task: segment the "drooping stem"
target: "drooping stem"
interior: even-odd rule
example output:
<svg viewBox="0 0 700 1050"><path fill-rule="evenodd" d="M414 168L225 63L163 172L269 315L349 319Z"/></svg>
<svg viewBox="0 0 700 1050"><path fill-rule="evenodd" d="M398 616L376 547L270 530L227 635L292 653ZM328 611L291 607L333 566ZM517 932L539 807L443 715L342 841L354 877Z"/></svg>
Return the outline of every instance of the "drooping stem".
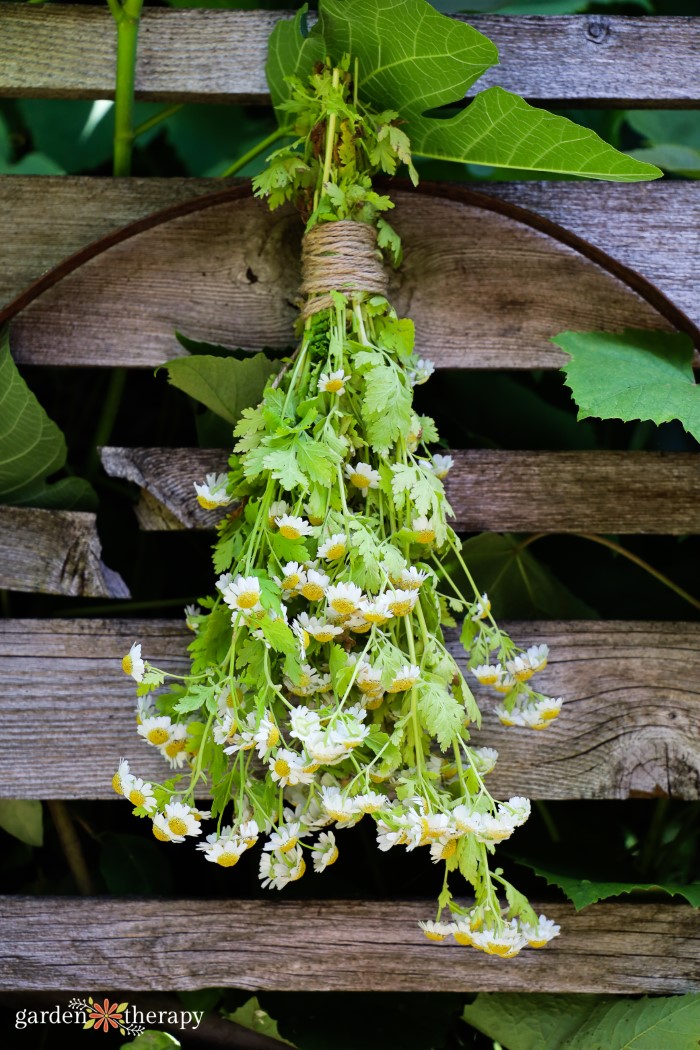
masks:
<svg viewBox="0 0 700 1050"><path fill-rule="evenodd" d="M279 127L257 143L222 172L219 177L224 178L231 177L246 166L250 161L254 159L267 148L282 138L287 137L290 133L290 129L283 127Z"/></svg>
<svg viewBox="0 0 700 1050"><path fill-rule="evenodd" d="M92 880L72 818L64 802L59 800L53 800L46 802L59 839L60 845L79 891L83 895L91 895L95 892Z"/></svg>
<svg viewBox="0 0 700 1050"><path fill-rule="evenodd" d="M143 0L107 0L117 27L117 53L114 120L113 176L130 176L134 136L134 93L136 61L139 29Z"/></svg>

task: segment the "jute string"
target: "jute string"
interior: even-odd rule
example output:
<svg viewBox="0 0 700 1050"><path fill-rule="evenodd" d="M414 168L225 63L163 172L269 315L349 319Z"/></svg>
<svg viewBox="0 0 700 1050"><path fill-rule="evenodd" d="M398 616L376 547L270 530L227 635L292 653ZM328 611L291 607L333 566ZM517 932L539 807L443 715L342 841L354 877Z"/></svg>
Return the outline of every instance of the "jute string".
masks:
<svg viewBox="0 0 700 1050"><path fill-rule="evenodd" d="M347 220L316 224L304 237L302 245L302 282L300 291L304 299L300 314L304 320L317 312L332 307L331 290L347 294L356 293L387 294L388 282L380 251L376 248L377 232L371 224Z"/></svg>

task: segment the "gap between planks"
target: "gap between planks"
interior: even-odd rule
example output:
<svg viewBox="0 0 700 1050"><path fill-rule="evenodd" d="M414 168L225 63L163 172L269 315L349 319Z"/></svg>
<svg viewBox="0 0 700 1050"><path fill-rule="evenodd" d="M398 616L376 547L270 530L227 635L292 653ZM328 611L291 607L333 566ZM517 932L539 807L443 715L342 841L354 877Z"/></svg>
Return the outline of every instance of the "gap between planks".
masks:
<svg viewBox="0 0 700 1050"><path fill-rule="evenodd" d="M693 107L700 104L697 53L700 30L694 17L624 17L590 15L577 17L469 17L468 21L498 45L500 65L481 77L470 95L496 84L538 102L616 107ZM291 15L265 11L145 10L142 17L136 72L136 98L169 102L269 102L264 68L269 35L277 20ZM105 99L114 95L115 29L109 11L72 6L38 8L0 4L0 96Z"/></svg>
<svg viewBox="0 0 700 1050"><path fill-rule="evenodd" d="M527 950L513 960L503 960L454 944L430 944L416 924L434 914L433 901L314 900L310 901L61 898L12 896L0 898L0 989L33 990L107 987L135 991L181 991L220 986L256 991L444 991L461 993L483 991L620 994L700 992L700 912L688 906L665 903L602 903L577 913L570 904L533 903L562 926L562 933L544 950Z"/></svg>
<svg viewBox="0 0 700 1050"><path fill-rule="evenodd" d="M520 794L542 799L560 799L652 797L700 798L700 627L697 623L543 621L502 625L522 647L545 641L550 647L550 664L538 678L539 689L566 699L561 715L544 732L502 727L493 713L496 696L478 685L474 690L483 711L483 727L473 734L474 745L495 747L501 757L489 779L490 790L498 799ZM135 640L142 642L144 659L177 674L187 671L186 645L192 636L180 622L163 620L0 620L0 658L4 674L3 747L0 751L0 797L116 799L110 783L120 757L127 755L136 774L160 782L168 770L160 756L137 736L134 723L135 685L121 670L121 659ZM90 745L75 762L75 741L90 724ZM448 632L448 647L463 666L464 653L453 632Z"/></svg>
<svg viewBox="0 0 700 1050"><path fill-rule="evenodd" d="M700 457L692 453L636 452L549 452L478 450L449 450L455 462L445 482L448 499L454 512L453 528L463 532L578 532L679 535L700 532ZM212 529L224 512L202 510L195 498L194 483L203 481L206 474L226 472L228 456L224 450L169 448L103 448L100 454L107 475L127 479L140 487L142 494L135 513L144 530Z"/></svg>

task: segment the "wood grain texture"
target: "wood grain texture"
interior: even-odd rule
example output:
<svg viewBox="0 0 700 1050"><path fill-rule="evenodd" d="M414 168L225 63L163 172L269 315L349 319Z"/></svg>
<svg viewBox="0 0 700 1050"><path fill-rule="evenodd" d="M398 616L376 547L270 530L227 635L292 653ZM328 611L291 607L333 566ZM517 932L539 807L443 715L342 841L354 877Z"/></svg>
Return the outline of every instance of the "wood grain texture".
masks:
<svg viewBox="0 0 700 1050"><path fill-rule="evenodd" d="M690 799L700 799L700 624L580 621L507 624L519 645L547 642L551 650L550 664L538 681L544 692L567 699L561 716L543 732L502 727L493 714L494 695L478 687L476 691L484 713L483 729L473 735L477 745L496 747L501 758L489 780L495 798L518 794L549 799L642 797L656 795ZM142 642L144 657L158 666L180 674L188 667L184 649L191 635L180 623L174 621L84 620L0 620L0 648L5 690L3 704L3 748L0 752L0 796L27 798L115 798L110 782L120 756L128 755L137 774L161 781L165 768L159 756L136 736L134 722L135 690L121 670L121 658L135 640ZM73 740L90 724L90 745L75 763ZM462 663L463 651L453 636L449 646ZM94 717L96 694L99 698L99 718Z"/></svg>
<svg viewBox="0 0 700 1050"><path fill-rule="evenodd" d="M101 546L97 532L95 515L91 513L0 506L0 588L17 591L90 597L129 598L129 591L119 574L108 568L101 560Z"/></svg>
<svg viewBox="0 0 700 1050"><path fill-rule="evenodd" d="M700 100L696 61L700 29L693 18L614 17L592 15L580 17L470 17L468 21L498 45L501 64L479 80L475 91L497 84L535 101L575 101L577 105L652 106L695 106ZM264 72L268 36L281 14L263 11L187 10L171 11L146 9L142 19L136 77L136 97L149 100L217 102L267 102L269 97ZM109 12L78 7L20 8L5 3L0 6L0 94L12 97L112 98L114 89L115 31Z"/></svg>
<svg viewBox="0 0 700 1050"><path fill-rule="evenodd" d="M299 272L300 225L297 216L284 209L273 213L241 187L197 210L165 219L114 244L70 271L22 308L13 325L13 349L17 360L32 364L121 365L152 367L184 352L174 338L175 329L201 340L251 349L292 345ZM491 208L512 208L457 187L433 187L419 195L398 189L392 221L404 240L405 263L390 281L390 298L398 312L415 320L417 349L443 368L556 368L567 356L549 341L552 334L568 329L671 328L671 323L692 324L642 276L629 274L625 278L640 285L637 292L578 249L531 225L526 214L503 214Z"/></svg>
<svg viewBox="0 0 700 1050"><path fill-rule="evenodd" d="M512 960L503 960L452 944L430 944L417 926L418 921L429 917L428 901L301 901L255 900L215 901L168 899L88 899L14 896L0 898L0 989L64 990L101 986L129 991L182 991L222 985L254 991L510 991L535 991L618 994L657 993L670 994L700 991L700 912L686 905L603 903L576 913L570 904L534 903L563 928L563 933L544 950L529 950Z"/></svg>
<svg viewBox="0 0 700 1050"><path fill-rule="evenodd" d="M480 450L450 450L455 462L446 480L447 495L454 512L453 526L459 531L568 532L686 534L700 532L700 457L691 453L605 452L543 452ZM141 488L141 498L135 509L139 523L144 530L212 529L222 513L202 509L195 498L194 483L202 481L207 473L228 470L226 450L106 447L101 452L105 473L131 481Z"/></svg>

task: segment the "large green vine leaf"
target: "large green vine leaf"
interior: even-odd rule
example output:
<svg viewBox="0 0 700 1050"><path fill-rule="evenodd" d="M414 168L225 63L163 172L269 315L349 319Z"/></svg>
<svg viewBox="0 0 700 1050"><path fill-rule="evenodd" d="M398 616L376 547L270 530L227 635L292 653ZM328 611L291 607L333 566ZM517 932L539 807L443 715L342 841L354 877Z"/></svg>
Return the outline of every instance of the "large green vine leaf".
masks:
<svg viewBox="0 0 700 1050"><path fill-rule="evenodd" d="M499 1042L505 1050L541 1050L546 1047L561 1050L686 1050L697 1050L700 1027L700 995L691 994L634 1000L592 995L500 994L481 994L464 1010L463 1019L489 1037Z"/></svg>
<svg viewBox="0 0 700 1050"><path fill-rule="evenodd" d="M226 357L203 354L172 359L161 366L167 369L170 383L200 402L230 424L236 424L244 408L256 405L261 399L267 380L279 370L279 365L261 352L241 359L234 356Z"/></svg>
<svg viewBox="0 0 700 1050"><path fill-rule="evenodd" d="M678 419L689 434L700 441L700 386L696 383L692 367L694 352L692 341L687 335L652 331L627 329L620 334L597 332L563 332L551 340L568 353L571 359L562 369L566 377L566 382L579 409L578 417L618 418L625 421L650 420L658 424Z"/></svg>
<svg viewBox="0 0 700 1050"><path fill-rule="evenodd" d="M545 879L549 885L557 886L574 905L577 911L603 900L632 893L663 893L673 896L682 896L694 907L700 907L700 882L688 883L663 882L659 883L635 881L602 881L561 874L544 869L537 865L518 857L518 862L530 868L538 875Z"/></svg>
<svg viewBox="0 0 700 1050"><path fill-rule="evenodd" d="M518 96L495 86L479 94L469 106L448 118L425 115L436 107L462 103L466 92L498 58L496 46L469 25L440 14L425 0L330 0L320 0L318 24L304 37L304 9L293 20L279 23L271 35L267 73L274 104L278 106L290 96L287 78L310 70L313 63L328 53L337 61L347 52L358 58L360 93L381 110L392 108L401 115L415 155L457 162L625 182L653 179L662 175L657 167L618 152L591 130L579 127L567 119L530 106ZM288 123L287 113L277 111L282 126Z"/></svg>
<svg viewBox="0 0 700 1050"><path fill-rule="evenodd" d="M66 443L62 432L46 413L20 374L11 355L8 328L0 329L0 503L45 508L78 509L84 510L93 508L96 502L95 494L88 481L71 476L49 484L47 478L64 467L67 455Z"/></svg>

